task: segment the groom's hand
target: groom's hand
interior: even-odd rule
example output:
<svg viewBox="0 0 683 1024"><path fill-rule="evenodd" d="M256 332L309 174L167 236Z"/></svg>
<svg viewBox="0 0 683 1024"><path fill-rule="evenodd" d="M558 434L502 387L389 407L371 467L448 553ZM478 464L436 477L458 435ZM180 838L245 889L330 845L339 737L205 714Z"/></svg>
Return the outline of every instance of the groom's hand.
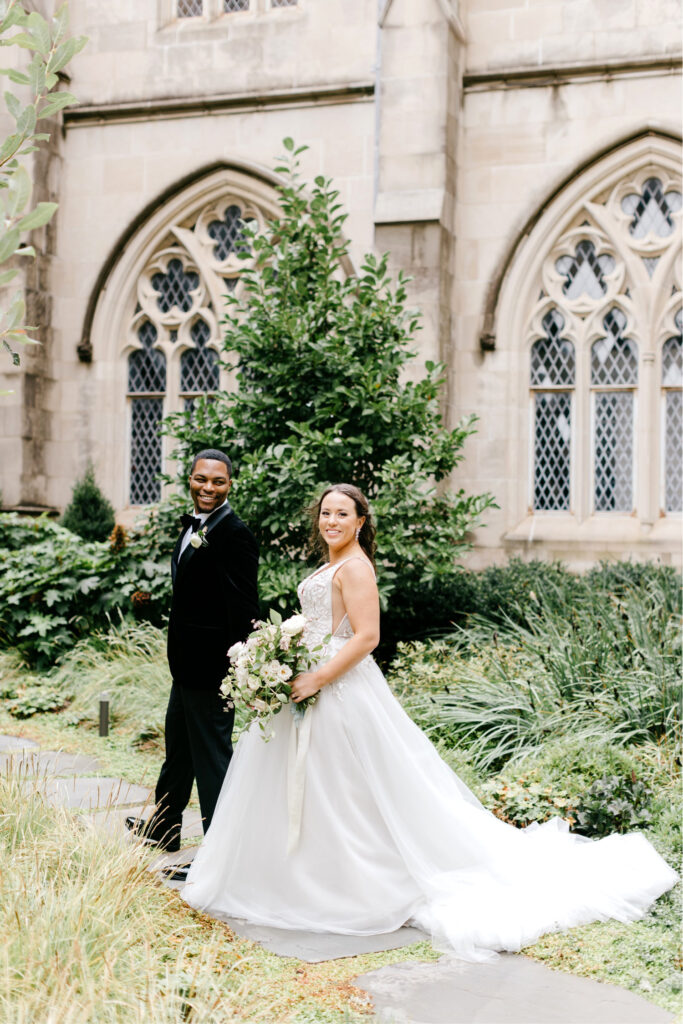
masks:
<svg viewBox="0 0 683 1024"><path fill-rule="evenodd" d="M295 704L313 695L319 691L322 684L315 672L307 672L297 676L292 683L291 698Z"/></svg>

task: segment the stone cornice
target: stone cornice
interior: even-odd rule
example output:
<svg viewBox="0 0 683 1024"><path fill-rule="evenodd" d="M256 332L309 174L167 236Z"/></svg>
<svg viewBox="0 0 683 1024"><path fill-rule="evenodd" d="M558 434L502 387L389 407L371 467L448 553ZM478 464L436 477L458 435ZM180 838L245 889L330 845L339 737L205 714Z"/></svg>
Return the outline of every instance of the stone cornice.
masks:
<svg viewBox="0 0 683 1024"><path fill-rule="evenodd" d="M463 77L463 86L466 92L490 91L512 89L546 87L582 81L607 80L617 78L669 74L682 70L683 60L680 54L626 60L552 65L535 67L521 66L482 72L466 72Z"/></svg>
<svg viewBox="0 0 683 1024"><path fill-rule="evenodd" d="M116 103L88 104L66 109L64 113L64 124L66 129L100 124L172 119L203 116L234 112L242 113L261 109L334 105L372 100L376 88L373 80L348 83L249 93L133 100Z"/></svg>

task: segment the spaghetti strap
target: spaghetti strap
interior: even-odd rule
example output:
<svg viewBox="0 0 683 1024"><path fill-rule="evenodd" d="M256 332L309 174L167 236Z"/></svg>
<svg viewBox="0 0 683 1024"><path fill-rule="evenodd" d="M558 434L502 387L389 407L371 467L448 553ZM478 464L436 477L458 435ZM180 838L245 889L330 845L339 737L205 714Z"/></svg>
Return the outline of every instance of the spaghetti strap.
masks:
<svg viewBox="0 0 683 1024"><path fill-rule="evenodd" d="M371 563L367 557L363 555L352 555L342 560L334 566L328 562L328 567L333 567L334 571L332 574L332 579L338 570L343 565L352 560L361 560L370 568L373 573L373 578L376 578L376 573Z"/></svg>

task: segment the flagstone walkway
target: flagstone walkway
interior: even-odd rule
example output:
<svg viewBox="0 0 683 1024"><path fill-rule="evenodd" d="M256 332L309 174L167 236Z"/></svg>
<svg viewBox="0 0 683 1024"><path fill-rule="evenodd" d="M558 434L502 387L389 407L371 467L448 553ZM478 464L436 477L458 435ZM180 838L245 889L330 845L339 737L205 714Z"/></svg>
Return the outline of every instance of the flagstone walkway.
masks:
<svg viewBox="0 0 683 1024"><path fill-rule="evenodd" d="M445 956L433 963L407 962L385 967L357 978L355 984L371 996L379 1024L672 1024L671 1015L638 996L617 987L554 971L520 955L502 955L492 964L473 965ZM0 735L0 772L11 763L21 768L25 785L40 789L49 804L65 806L80 814L95 827L120 836L123 843L133 841L123 822L127 814L147 814L153 797L152 790L101 774L101 766L95 758L43 750L24 738ZM422 932L406 927L388 935L365 937L325 935L265 928L228 918L223 918L234 932L283 957L293 957L312 963L407 946L425 938ZM179 853L159 855L149 870L157 874L162 865L190 862L198 846L184 845ZM201 838L202 828L198 811L184 814L182 836L184 841ZM179 889L178 883L165 883Z"/></svg>

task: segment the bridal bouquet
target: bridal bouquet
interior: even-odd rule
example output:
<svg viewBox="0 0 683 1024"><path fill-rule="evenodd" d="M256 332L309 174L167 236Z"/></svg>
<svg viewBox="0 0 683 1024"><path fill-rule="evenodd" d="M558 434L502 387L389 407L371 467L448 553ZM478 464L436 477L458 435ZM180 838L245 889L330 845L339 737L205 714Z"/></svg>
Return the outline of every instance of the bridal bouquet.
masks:
<svg viewBox="0 0 683 1024"><path fill-rule="evenodd" d="M250 711L249 721L257 720L264 734L269 720L291 701L291 681L299 674L312 668L315 663L314 654L322 649L322 644L311 649L307 647L302 636L306 621L303 615L295 615L285 620L275 611L271 610L269 621L256 623L256 628L245 641L234 644L228 651L231 666L221 688L230 703L243 702ZM303 717L306 708L315 702L316 694L296 704L291 704L292 714Z"/></svg>

